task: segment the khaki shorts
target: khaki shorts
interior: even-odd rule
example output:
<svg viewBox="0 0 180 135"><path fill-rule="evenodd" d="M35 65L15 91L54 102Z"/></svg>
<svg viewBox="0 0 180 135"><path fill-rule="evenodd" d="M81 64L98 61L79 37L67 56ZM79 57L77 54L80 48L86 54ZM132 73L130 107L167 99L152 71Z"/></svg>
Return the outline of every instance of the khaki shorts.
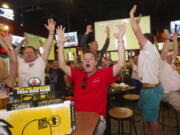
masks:
<svg viewBox="0 0 180 135"><path fill-rule="evenodd" d="M179 112L180 112L180 90L176 90L178 91L172 91L164 94L162 101L168 102L171 106L172 105L173 108Z"/></svg>

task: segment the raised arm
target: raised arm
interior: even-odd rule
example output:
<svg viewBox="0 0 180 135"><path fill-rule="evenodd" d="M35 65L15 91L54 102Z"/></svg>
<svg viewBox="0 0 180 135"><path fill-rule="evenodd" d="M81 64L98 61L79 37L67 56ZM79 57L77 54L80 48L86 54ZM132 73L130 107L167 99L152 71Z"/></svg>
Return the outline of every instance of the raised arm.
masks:
<svg viewBox="0 0 180 135"><path fill-rule="evenodd" d="M102 49L101 50L102 53L104 54L107 50L109 46L110 38L110 29L107 25L106 28L105 32L107 36L105 43Z"/></svg>
<svg viewBox="0 0 180 135"><path fill-rule="evenodd" d="M169 39L166 39L164 42L163 48L161 52L161 58L162 60L166 60L168 55L168 46L170 43Z"/></svg>
<svg viewBox="0 0 180 135"><path fill-rule="evenodd" d="M100 52L99 60L98 61L98 65L101 65L102 63L103 56L107 50L109 46L110 40L110 29L107 25L105 32L107 35L107 37L104 45L103 46L103 47Z"/></svg>
<svg viewBox="0 0 180 135"><path fill-rule="evenodd" d="M87 25L86 30L86 31L82 37L80 43L80 47L83 52L87 51L88 50L88 46L87 42L86 44L89 33L93 32L92 26L91 25Z"/></svg>
<svg viewBox="0 0 180 135"><path fill-rule="evenodd" d="M58 62L59 66L67 75L71 77L71 70L70 68L66 63L64 56L64 44L68 39L69 41L69 38L65 38L64 35L65 28L61 27L63 26L58 26L58 29L57 27L56 31L58 38L59 42L58 40Z"/></svg>
<svg viewBox="0 0 180 135"><path fill-rule="evenodd" d="M44 60L46 63L51 49L52 43L54 37L54 33L56 22L51 18L49 19L48 20L48 25L45 24L44 26L46 27L49 32L48 40L47 41L45 46L44 51L42 55L43 60Z"/></svg>
<svg viewBox="0 0 180 135"><path fill-rule="evenodd" d="M178 46L177 35L175 32L172 37L173 43L173 59L175 59L178 54L179 50Z"/></svg>
<svg viewBox="0 0 180 135"><path fill-rule="evenodd" d="M118 30L118 32L114 33L115 38L118 40L118 61L113 67L113 76L117 76L119 73L122 67L125 66L124 50L124 45L123 36L125 32L125 24L121 25L121 24L117 26Z"/></svg>
<svg viewBox="0 0 180 135"><path fill-rule="evenodd" d="M135 19L134 14L136 11L137 6L135 5L134 5L130 12L130 20L132 28L132 29L134 33L142 48L143 48L146 43L147 40L143 34L139 26L139 21L141 20L138 21Z"/></svg>
<svg viewBox="0 0 180 135"><path fill-rule="evenodd" d="M18 69L18 62L17 57L15 51L13 47L10 43L11 42L7 42L7 39L11 39L12 38L10 34L6 34L5 37L0 36L0 43L2 47L6 50L8 55L10 59L11 65L10 70L10 74L6 80L5 80L7 85L10 87L13 87L16 80Z"/></svg>

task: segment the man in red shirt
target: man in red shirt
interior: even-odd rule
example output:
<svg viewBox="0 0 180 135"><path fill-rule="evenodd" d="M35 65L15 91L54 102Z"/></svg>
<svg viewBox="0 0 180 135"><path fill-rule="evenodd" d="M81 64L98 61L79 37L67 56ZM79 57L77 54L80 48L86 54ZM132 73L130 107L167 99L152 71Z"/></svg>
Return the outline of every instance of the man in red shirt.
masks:
<svg viewBox="0 0 180 135"><path fill-rule="evenodd" d="M75 111L78 112L94 112L98 114L104 121L106 121L102 118L106 116L107 94L109 85L113 82L121 69L124 65L124 46L123 37L125 30L125 25L118 25L117 27L117 31L114 35L115 37L118 41L119 46L118 53L118 62L112 67L104 69L98 70L97 67L97 55L90 51L85 52L83 58L83 65L84 71L76 69L67 65L66 64L64 57L63 51L64 47L64 42L65 42L69 39L64 37L64 31L65 29L61 26L57 28L57 32L59 43L58 53L59 63L59 67L72 79L70 80L74 82L74 93ZM95 131L95 134L97 135L103 134L104 130L101 128L102 133L97 132L99 131Z"/></svg>

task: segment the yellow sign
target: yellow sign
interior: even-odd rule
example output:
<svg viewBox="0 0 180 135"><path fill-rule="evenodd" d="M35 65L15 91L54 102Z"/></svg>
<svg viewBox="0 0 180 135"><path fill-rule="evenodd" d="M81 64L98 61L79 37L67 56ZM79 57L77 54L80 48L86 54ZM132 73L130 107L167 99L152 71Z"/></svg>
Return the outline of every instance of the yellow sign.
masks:
<svg viewBox="0 0 180 135"><path fill-rule="evenodd" d="M5 135L63 135L70 134L75 127L74 123L74 113L72 103L69 101L65 101L64 103L60 104L51 105L40 107L29 108L20 110L6 111L2 110L1 112L0 110L0 133L4 134Z"/></svg>
<svg viewBox="0 0 180 135"><path fill-rule="evenodd" d="M15 89L16 93L15 91L16 94L14 94L14 99L19 100L21 100L18 102L22 102L33 101L47 99L50 97L51 97L51 90L54 89L50 86L36 86L32 87L28 87L18 88Z"/></svg>

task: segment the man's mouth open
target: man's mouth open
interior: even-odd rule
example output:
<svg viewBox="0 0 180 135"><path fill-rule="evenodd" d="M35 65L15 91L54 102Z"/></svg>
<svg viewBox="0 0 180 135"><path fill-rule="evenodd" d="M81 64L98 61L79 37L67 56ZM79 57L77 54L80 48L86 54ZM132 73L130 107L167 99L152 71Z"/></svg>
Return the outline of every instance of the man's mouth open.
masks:
<svg viewBox="0 0 180 135"><path fill-rule="evenodd" d="M90 64L86 64L86 67L89 68L90 66Z"/></svg>

